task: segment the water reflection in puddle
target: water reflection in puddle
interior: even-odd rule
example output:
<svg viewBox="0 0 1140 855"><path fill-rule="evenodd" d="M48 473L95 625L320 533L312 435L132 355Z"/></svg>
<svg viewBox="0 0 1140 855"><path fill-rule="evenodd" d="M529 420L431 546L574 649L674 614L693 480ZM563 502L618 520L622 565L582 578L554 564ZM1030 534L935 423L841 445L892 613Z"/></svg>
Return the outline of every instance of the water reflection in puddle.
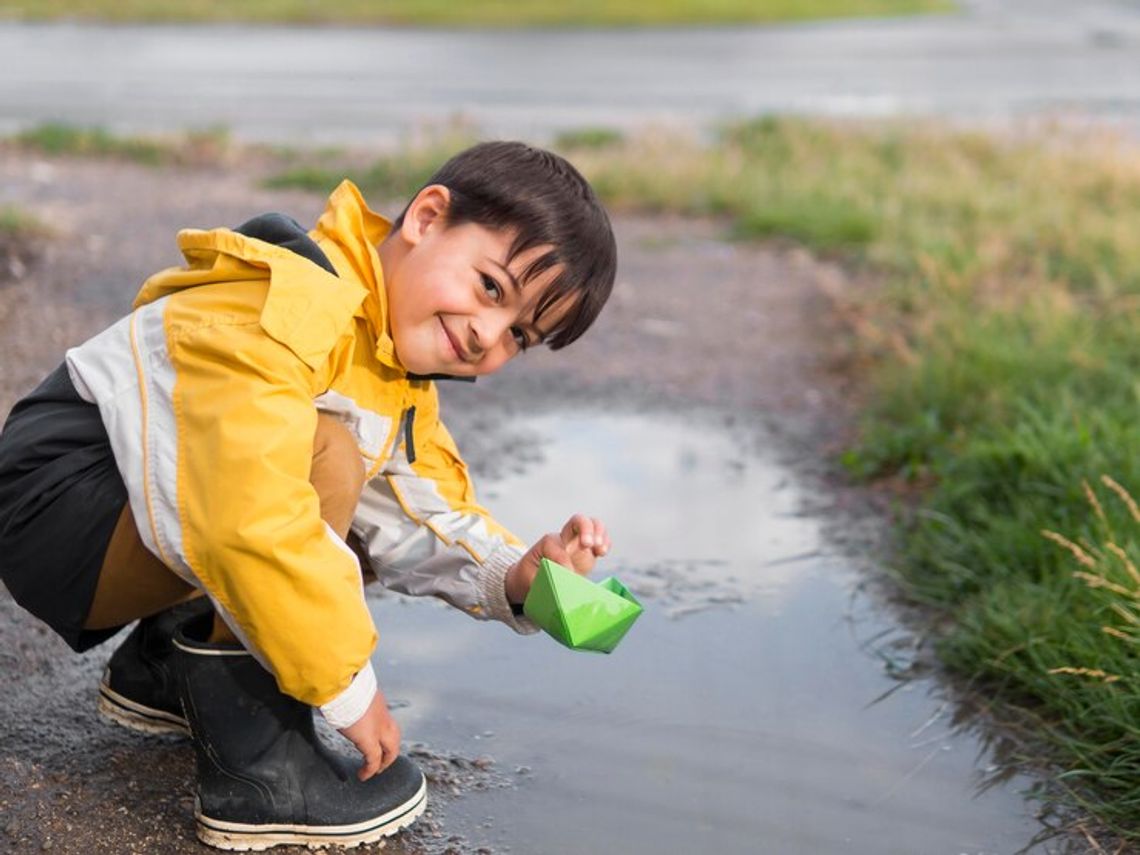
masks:
<svg viewBox="0 0 1140 855"><path fill-rule="evenodd" d="M375 659L389 696L407 702L397 713L407 739L494 759L496 771L518 785L469 794L448 807L446 830L465 835L467 843L528 853L900 853L1013 853L1040 831L1020 793L1027 780L978 791L984 755L975 736L953 731L950 712L929 683L915 682L874 704L896 684L859 642L891 627L853 588L855 576L841 556L829 554L817 520L799 513L803 498L787 470L741 449L725 432L668 418L544 418L527 425L547 438L542 462L483 488L483 498L523 539L532 540L578 510L602 517L610 528L616 549L597 574L616 573L645 599L646 613L611 657L569 652L545 637L523 639L435 604L384 597L373 602L382 641Z"/></svg>
<svg viewBox="0 0 1140 855"><path fill-rule="evenodd" d="M598 572L619 574L640 593L652 595L666 614L673 616L719 604L751 600L773 612L817 566L812 560L820 555L819 522L800 515L801 499L784 469L748 456L723 430L695 428L678 422L612 416L606 419L556 418L535 421L532 426L542 436L550 437L543 465L495 484L486 499L528 542L578 510L604 519L615 538L615 552Z"/></svg>

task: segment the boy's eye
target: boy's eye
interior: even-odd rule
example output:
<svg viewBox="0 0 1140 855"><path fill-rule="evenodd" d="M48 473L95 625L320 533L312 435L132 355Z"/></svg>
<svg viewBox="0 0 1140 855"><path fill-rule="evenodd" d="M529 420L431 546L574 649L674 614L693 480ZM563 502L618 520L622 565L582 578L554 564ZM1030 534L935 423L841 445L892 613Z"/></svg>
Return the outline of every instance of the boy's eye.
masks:
<svg viewBox="0 0 1140 855"><path fill-rule="evenodd" d="M489 275L485 273L480 273L482 284L486 292L497 302L502 296L502 291L498 283Z"/></svg>
<svg viewBox="0 0 1140 855"><path fill-rule="evenodd" d="M525 332L520 327L514 326L510 328L511 334L520 351L526 351L529 346L529 340Z"/></svg>

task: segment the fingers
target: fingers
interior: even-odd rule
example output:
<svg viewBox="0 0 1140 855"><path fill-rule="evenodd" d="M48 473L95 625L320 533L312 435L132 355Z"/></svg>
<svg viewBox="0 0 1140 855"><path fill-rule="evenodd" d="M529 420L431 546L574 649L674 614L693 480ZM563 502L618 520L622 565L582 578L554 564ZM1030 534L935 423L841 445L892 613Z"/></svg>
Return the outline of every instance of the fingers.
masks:
<svg viewBox="0 0 1140 855"><path fill-rule="evenodd" d="M611 547L611 542L607 531L604 524L600 520L594 519L594 549L595 555L601 557L608 553Z"/></svg>
<svg viewBox="0 0 1140 855"><path fill-rule="evenodd" d="M607 530L601 520L581 514L576 514L567 521L561 532L562 541L565 546L572 550L577 546L590 551L596 556L603 556L609 551L611 544Z"/></svg>
<svg viewBox="0 0 1140 855"><path fill-rule="evenodd" d="M364 758L358 772L358 779L363 782L389 766L399 754L400 746L400 730L398 725L389 713L383 694L378 688L366 712L357 722L339 731L351 741Z"/></svg>
<svg viewBox="0 0 1140 855"><path fill-rule="evenodd" d="M576 540L578 544L586 545L586 537L590 538L590 544L592 547L593 529L593 521L589 518L582 514L575 514L564 525L560 533L563 544L573 549Z"/></svg>
<svg viewBox="0 0 1140 855"><path fill-rule="evenodd" d="M364 761L358 771L358 779L363 782L367 780L380 771L384 766L384 751L379 742L366 747L356 746L360 750L364 757Z"/></svg>
<svg viewBox="0 0 1140 855"><path fill-rule="evenodd" d="M400 733L399 728L393 720L390 727L384 727L374 740L366 745L357 745L365 759L358 771L358 777L361 782L366 781L374 775L384 770L393 763L400 753Z"/></svg>
<svg viewBox="0 0 1140 855"><path fill-rule="evenodd" d="M393 733L384 734L381 739L381 743L383 750L383 757L380 767L381 772L394 762L400 753L400 735L397 727Z"/></svg>

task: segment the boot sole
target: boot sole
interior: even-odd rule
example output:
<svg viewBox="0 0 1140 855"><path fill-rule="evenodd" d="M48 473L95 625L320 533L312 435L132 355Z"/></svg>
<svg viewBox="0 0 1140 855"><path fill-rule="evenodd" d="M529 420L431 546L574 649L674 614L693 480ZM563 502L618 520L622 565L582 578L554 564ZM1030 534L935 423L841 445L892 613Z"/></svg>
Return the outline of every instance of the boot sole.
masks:
<svg viewBox="0 0 1140 855"><path fill-rule="evenodd" d="M303 845L313 849L332 846L351 848L361 844L375 842L392 835L414 822L424 811L426 804L426 779L416 794L402 805L378 817L355 824L335 826L320 826L281 824L253 825L214 819L203 815L197 800L195 810L197 835L200 841L215 848L234 851L259 851L280 845Z"/></svg>
<svg viewBox="0 0 1140 855"><path fill-rule="evenodd" d="M187 721L181 717L166 711L148 707L131 700L114 691L104 678L100 684L97 708L100 715L110 722L138 732L149 734L159 734L174 733L188 736L190 733Z"/></svg>

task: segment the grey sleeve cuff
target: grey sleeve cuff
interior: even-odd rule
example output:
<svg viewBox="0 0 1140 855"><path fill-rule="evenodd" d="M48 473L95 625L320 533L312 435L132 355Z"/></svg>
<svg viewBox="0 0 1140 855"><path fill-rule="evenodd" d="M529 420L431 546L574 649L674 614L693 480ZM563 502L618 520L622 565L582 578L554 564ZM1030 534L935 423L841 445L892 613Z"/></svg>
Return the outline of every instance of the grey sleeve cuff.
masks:
<svg viewBox="0 0 1140 855"><path fill-rule="evenodd" d="M505 577L508 570L517 563L524 553L521 549L503 544L495 549L486 559L477 580L480 603L487 617L504 623L520 634L532 634L538 632L538 626L524 616L514 614L505 592Z"/></svg>

